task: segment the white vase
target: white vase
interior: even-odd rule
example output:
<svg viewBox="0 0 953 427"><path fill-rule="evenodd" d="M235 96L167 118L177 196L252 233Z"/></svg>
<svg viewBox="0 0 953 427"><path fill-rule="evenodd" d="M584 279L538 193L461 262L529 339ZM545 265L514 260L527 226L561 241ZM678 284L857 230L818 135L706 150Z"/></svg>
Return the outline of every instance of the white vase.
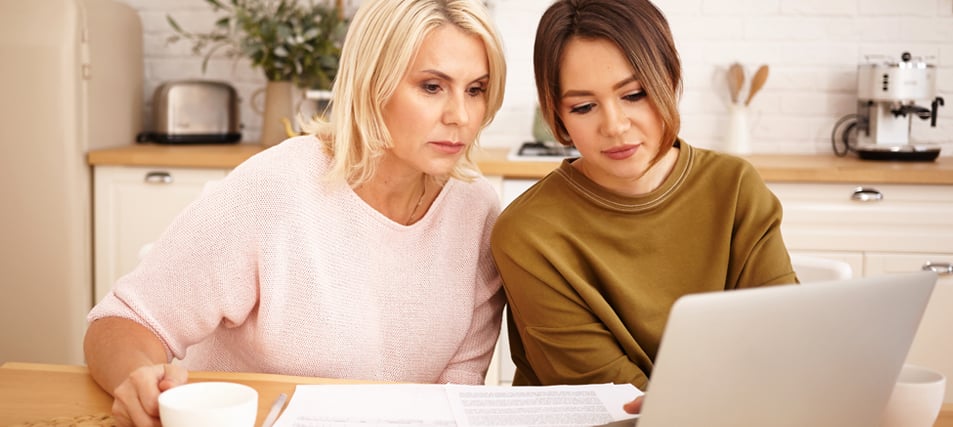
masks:
<svg viewBox="0 0 953 427"><path fill-rule="evenodd" d="M748 108L741 104L731 104L729 107L729 117L728 130L725 143L725 151L733 154L742 155L750 154L752 151L750 137L750 130L748 122Z"/></svg>

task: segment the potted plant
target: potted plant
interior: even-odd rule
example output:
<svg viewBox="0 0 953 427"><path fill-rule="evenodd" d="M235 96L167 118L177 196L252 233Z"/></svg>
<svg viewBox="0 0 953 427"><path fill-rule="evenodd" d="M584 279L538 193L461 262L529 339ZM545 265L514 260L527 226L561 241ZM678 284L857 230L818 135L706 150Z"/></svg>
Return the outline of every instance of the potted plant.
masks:
<svg viewBox="0 0 953 427"><path fill-rule="evenodd" d="M202 71L206 70L209 59L219 51L229 58L247 58L254 68L260 68L269 82L266 87L262 144L272 145L283 139L285 135L281 119L290 119L293 114L292 86L307 89L329 89L337 71L341 48L347 25L339 0L332 6L311 0L205 0L214 11L222 13L222 17L216 21L212 30L206 33L195 33L183 29L173 17L166 17L175 34L168 39L171 44L185 39L192 42L192 52L204 56Z"/></svg>

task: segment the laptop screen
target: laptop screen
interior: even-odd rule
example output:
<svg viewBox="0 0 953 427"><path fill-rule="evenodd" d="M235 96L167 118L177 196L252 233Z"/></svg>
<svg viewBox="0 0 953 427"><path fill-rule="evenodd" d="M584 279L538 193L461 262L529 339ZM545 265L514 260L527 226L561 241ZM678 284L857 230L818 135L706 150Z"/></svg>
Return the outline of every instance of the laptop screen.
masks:
<svg viewBox="0 0 953 427"><path fill-rule="evenodd" d="M788 285L684 296L674 305L664 333L639 422L639 427L688 426L724 427L753 426L837 426L876 426L907 353L936 280L936 273L918 272L803 285Z"/></svg>

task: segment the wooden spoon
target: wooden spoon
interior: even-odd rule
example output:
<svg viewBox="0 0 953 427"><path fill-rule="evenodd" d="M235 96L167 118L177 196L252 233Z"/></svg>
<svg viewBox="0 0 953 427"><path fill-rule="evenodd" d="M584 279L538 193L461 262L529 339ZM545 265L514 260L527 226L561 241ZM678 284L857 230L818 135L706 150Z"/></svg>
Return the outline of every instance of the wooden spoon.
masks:
<svg viewBox="0 0 953 427"><path fill-rule="evenodd" d="M755 95L764 85L768 77L769 71L768 65L761 65L756 72L752 79L751 86L748 96L745 102L745 106L749 105Z"/></svg>
<svg viewBox="0 0 953 427"><path fill-rule="evenodd" d="M742 87L744 83L745 75L743 67L740 63L734 62L729 68L727 76L731 99L733 104L737 104Z"/></svg>

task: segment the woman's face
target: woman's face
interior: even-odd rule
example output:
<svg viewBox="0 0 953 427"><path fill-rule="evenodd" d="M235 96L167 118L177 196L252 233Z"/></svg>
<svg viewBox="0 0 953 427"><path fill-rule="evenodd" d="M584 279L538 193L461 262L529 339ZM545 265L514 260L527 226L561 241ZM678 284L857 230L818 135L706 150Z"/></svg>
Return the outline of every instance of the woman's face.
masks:
<svg viewBox="0 0 953 427"><path fill-rule="evenodd" d="M557 113L582 157L573 164L597 184L623 194L639 194L652 190L659 179L646 180L641 178L659 178L647 173L660 148L663 126L658 112L648 100L641 84L636 78L634 70L616 45L604 39L592 39L572 38L565 47L560 65L560 85L562 92L556 105Z"/></svg>
<svg viewBox="0 0 953 427"><path fill-rule="evenodd" d="M473 142L483 123L487 109L486 88L489 78L487 54L483 42L478 36L466 33L454 25L446 24L437 28L425 37L407 72L383 108L384 120L394 143L387 160L408 166L411 172L421 171L434 175L447 175Z"/></svg>

